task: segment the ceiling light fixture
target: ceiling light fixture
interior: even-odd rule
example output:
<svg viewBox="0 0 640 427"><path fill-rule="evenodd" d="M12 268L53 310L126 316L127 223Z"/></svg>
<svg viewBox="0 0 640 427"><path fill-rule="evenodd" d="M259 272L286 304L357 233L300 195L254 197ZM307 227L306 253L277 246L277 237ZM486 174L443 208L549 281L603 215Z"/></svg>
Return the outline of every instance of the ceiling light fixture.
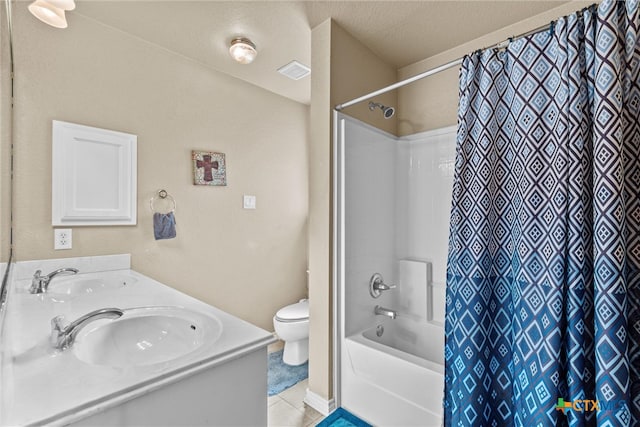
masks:
<svg viewBox="0 0 640 427"><path fill-rule="evenodd" d="M37 18L48 25L58 28L67 28L67 23L65 15L65 11L75 9L75 4L74 0L36 0L28 6L28 10Z"/></svg>
<svg viewBox="0 0 640 427"><path fill-rule="evenodd" d="M248 64L252 62L257 55L256 45L248 39L243 37L233 38L229 50L230 55L233 59L242 64Z"/></svg>

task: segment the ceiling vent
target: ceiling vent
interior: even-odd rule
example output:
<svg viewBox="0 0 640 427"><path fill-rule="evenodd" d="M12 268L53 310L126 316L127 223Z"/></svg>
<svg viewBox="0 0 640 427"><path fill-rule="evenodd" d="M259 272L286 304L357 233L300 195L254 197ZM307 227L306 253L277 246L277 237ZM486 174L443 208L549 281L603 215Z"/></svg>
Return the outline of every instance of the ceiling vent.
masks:
<svg viewBox="0 0 640 427"><path fill-rule="evenodd" d="M289 63L278 69L278 72L287 77L293 80L298 80L309 75L311 71L309 67L295 60L294 60Z"/></svg>

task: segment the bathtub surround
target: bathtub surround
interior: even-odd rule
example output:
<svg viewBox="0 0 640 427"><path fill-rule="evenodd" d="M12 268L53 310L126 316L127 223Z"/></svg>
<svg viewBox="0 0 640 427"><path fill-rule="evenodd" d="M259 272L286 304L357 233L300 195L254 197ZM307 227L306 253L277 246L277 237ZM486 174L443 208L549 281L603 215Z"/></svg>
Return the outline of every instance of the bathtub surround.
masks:
<svg viewBox="0 0 640 427"><path fill-rule="evenodd" d="M445 425L594 425L627 426L640 423L640 402L636 396L640 378L640 128L640 9L637 2L604 1L600 5L558 20L551 31L515 40L503 52L487 51L473 53L464 59L460 76L460 105L447 283ZM601 411L557 411L557 401L596 400L603 402Z"/></svg>
<svg viewBox="0 0 640 427"><path fill-rule="evenodd" d="M267 346L276 340L272 334L174 290L130 269L128 254L100 257L70 258L16 263L13 272L11 303L8 307L2 343L9 357L3 358L0 392L0 425L185 425L265 425L267 421ZM64 351L53 350L49 341L51 317L64 314L68 322L98 308L119 307L124 314L117 320L97 320L80 330L74 344ZM32 295L28 291L35 267L50 272L63 266L77 268L80 274L53 279L46 294ZM134 336L145 331L158 319L162 322L163 337L156 341L150 331L145 341ZM163 340L182 340L184 334L190 334L190 339L180 345L163 346ZM112 340L121 340L122 345L113 348ZM116 330L117 322L130 322ZM137 347L148 340L147 347L141 350ZM130 337L134 341L125 345Z"/></svg>
<svg viewBox="0 0 640 427"><path fill-rule="evenodd" d="M344 332L346 337L369 327L376 319L373 310L375 305L394 308L395 295L402 289L398 288L383 292L380 297L373 299L369 291L369 282L374 273L379 273L389 284L397 284L396 259L396 230L397 194L396 152L399 147L395 137L355 120L346 118L342 124L345 139L344 150L345 165L344 190L346 196L345 205L345 255L345 295Z"/></svg>
<svg viewBox="0 0 640 427"><path fill-rule="evenodd" d="M340 405L373 425L398 426L440 426L442 416L444 292L446 265L447 231L441 225L448 217L453 160L455 153L455 127L398 138L345 115L338 113L338 189L339 199L337 223L339 229L338 278L340 353ZM395 285L374 298L370 293L370 282L374 273L380 273L387 285ZM383 306L397 314L395 319L375 314L375 306Z"/></svg>

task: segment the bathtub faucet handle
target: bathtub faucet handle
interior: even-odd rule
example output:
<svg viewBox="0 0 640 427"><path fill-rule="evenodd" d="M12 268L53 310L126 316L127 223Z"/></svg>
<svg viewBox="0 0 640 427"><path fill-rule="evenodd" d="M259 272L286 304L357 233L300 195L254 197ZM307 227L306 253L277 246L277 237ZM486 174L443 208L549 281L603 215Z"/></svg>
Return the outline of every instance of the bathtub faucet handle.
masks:
<svg viewBox="0 0 640 427"><path fill-rule="evenodd" d="M384 283L384 279L379 273L375 273L371 278L369 284L369 288L370 294L374 299L380 296L382 292L388 290L396 288L396 285L388 285Z"/></svg>
<svg viewBox="0 0 640 427"><path fill-rule="evenodd" d="M395 289L396 287L396 285L388 285L384 283L377 283L375 284L374 285L374 289L380 290L382 291L386 290Z"/></svg>

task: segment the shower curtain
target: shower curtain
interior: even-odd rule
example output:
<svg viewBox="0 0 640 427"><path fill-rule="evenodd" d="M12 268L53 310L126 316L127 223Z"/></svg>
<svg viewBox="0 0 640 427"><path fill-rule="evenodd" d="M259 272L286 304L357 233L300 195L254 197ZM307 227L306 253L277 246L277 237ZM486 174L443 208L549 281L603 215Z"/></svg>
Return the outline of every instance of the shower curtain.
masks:
<svg viewBox="0 0 640 427"><path fill-rule="evenodd" d="M446 426L639 426L640 420L640 45L638 35L640 21L637 1L618 2L606 0L599 5L558 20L550 30L510 42L505 51L489 50L465 56L460 74L458 132L447 276L444 409Z"/></svg>

